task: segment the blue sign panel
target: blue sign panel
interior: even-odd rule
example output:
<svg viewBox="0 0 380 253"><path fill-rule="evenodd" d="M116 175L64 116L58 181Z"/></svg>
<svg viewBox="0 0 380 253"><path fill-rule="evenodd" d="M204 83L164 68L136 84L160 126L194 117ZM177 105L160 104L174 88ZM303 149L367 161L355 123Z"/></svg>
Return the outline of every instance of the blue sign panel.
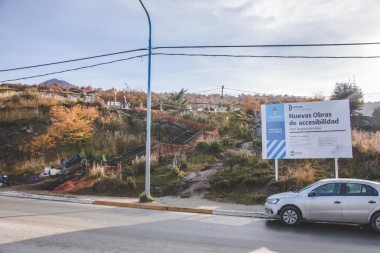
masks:
<svg viewBox="0 0 380 253"><path fill-rule="evenodd" d="M286 155L285 127L284 104L272 104L266 106L266 150L267 154L266 155L268 159L284 159Z"/></svg>

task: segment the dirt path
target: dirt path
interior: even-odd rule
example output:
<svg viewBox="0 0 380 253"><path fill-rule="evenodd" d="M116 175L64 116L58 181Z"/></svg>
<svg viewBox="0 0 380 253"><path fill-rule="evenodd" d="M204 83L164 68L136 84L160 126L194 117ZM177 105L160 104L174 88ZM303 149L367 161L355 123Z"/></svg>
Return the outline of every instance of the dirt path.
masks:
<svg viewBox="0 0 380 253"><path fill-rule="evenodd" d="M216 163L211 165L208 169L197 172L192 172L190 173L182 180L180 188L178 190L178 196L183 197L187 197L198 196L203 197L203 196L210 188L210 181L218 170L222 167L223 163Z"/></svg>
<svg viewBox="0 0 380 253"><path fill-rule="evenodd" d="M192 172L187 175L182 181L177 193L177 196L189 198L187 197L193 197L195 196L202 197L209 191L210 187L210 182L214 176L217 171L223 166L223 163L215 163L210 165L207 169L197 172ZM252 142L247 142L232 150L229 152L237 152L240 150L248 150L252 149Z"/></svg>

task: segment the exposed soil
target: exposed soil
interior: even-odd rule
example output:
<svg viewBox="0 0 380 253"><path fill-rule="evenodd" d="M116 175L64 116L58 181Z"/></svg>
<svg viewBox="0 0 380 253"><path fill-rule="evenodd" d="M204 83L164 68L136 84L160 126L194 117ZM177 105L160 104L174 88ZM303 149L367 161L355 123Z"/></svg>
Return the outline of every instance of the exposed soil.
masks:
<svg viewBox="0 0 380 253"><path fill-rule="evenodd" d="M208 167L204 170L197 172L192 172L190 173L182 180L181 185L178 191L177 195L181 197L186 197L197 196L202 197L208 192L210 188L210 184L209 183L210 181L218 170L222 167L222 163L215 163Z"/></svg>
<svg viewBox="0 0 380 253"><path fill-rule="evenodd" d="M205 169L201 171L197 172L192 172L187 175L182 181L179 189L178 190L177 195L184 198L197 196L202 197L208 193L210 189L210 182L217 172L224 165L221 163L215 163L210 165ZM236 148L228 152L237 152L241 150L245 150L252 149L252 142L247 142Z"/></svg>

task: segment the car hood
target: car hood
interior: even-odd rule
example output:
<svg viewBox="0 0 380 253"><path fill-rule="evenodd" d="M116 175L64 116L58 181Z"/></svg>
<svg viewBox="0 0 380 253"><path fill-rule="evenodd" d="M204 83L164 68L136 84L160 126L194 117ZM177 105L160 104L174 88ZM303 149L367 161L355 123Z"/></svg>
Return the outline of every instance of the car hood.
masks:
<svg viewBox="0 0 380 253"><path fill-rule="evenodd" d="M287 198L299 196L297 195L300 193L294 192L288 191L290 192L285 192L273 195L272 194L269 198L268 196L269 199L278 198Z"/></svg>

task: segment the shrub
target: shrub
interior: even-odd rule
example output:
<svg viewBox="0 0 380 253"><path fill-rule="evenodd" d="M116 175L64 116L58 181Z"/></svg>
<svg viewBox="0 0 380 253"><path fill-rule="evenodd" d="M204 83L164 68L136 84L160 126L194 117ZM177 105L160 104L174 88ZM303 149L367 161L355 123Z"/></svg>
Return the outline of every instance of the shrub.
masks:
<svg viewBox="0 0 380 253"><path fill-rule="evenodd" d="M132 160L132 165L134 169L136 174L141 174L145 173L146 161L146 160L145 156L139 156L141 157L136 156L135 159Z"/></svg>
<svg viewBox="0 0 380 253"><path fill-rule="evenodd" d="M134 172L133 168L128 166L124 168L121 173L121 179L124 180L128 180L128 178L133 177L135 173Z"/></svg>
<svg viewBox="0 0 380 253"><path fill-rule="evenodd" d="M103 179L106 177L104 169L104 167L99 165L94 164L89 174L89 178L92 179L100 178Z"/></svg>
<svg viewBox="0 0 380 253"><path fill-rule="evenodd" d="M217 141L213 141L210 146L209 151L211 154L216 155L220 154L222 152L222 148L221 147Z"/></svg>
<svg viewBox="0 0 380 253"><path fill-rule="evenodd" d="M142 192L139 196L139 202L144 203L149 202L153 202L154 200L155 199L151 196L148 198L145 192L146 191Z"/></svg>
<svg viewBox="0 0 380 253"><path fill-rule="evenodd" d="M210 143L206 141L199 141L198 143L197 141L196 148L195 146L197 152L202 153L208 153L208 151L210 147Z"/></svg>
<svg viewBox="0 0 380 253"><path fill-rule="evenodd" d="M176 176L181 177L181 171L179 167L177 166L173 166L172 170L171 171L172 174Z"/></svg>
<svg viewBox="0 0 380 253"><path fill-rule="evenodd" d="M128 177L126 181L127 185L127 188L130 189L136 189L137 184L136 179L137 178L132 177Z"/></svg>
<svg viewBox="0 0 380 253"><path fill-rule="evenodd" d="M211 141L213 142L207 141L199 141L198 143L197 141L196 148L195 146L197 152L204 154L219 155L222 151L222 149L220 145L217 141Z"/></svg>

